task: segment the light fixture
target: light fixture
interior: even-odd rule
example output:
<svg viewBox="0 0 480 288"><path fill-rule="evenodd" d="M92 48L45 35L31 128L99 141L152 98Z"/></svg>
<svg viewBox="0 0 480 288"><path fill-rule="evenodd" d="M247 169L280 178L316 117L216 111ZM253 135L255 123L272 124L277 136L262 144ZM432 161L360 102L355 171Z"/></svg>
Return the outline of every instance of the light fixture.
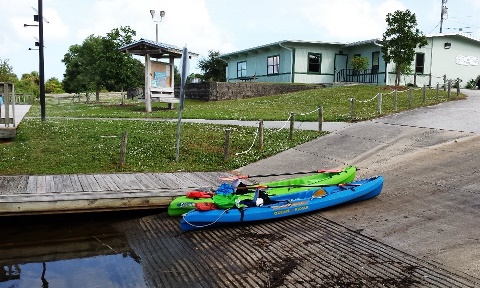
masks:
<svg viewBox="0 0 480 288"><path fill-rule="evenodd" d="M162 21L162 20L165 15L165 11L159 11L160 20L156 20L155 17L156 11L154 10L150 10L150 12L152 19L156 24L156 42L158 42L158 23Z"/></svg>
<svg viewBox="0 0 480 288"><path fill-rule="evenodd" d="M445 42L444 45L444 49L450 49L451 47L451 43L449 42Z"/></svg>

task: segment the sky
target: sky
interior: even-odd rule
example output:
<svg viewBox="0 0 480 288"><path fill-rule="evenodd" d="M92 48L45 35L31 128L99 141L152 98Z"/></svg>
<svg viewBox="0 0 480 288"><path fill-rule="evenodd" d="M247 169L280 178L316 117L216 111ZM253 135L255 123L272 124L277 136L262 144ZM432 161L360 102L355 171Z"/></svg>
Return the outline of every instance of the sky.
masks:
<svg viewBox="0 0 480 288"><path fill-rule="evenodd" d="M155 9L157 18L160 10L165 11L165 17L158 23L159 41L182 48L186 46L192 52L200 55L190 63L190 73L199 73L198 60L208 57L208 50L218 51L223 54L285 40L321 41L328 42L352 42L380 38L386 28L385 18L387 13L408 9L416 14L419 29L426 35L439 33L442 0L245 0L237 1L226 0L43 0L43 16L48 23L44 22L45 80L54 77L62 81L65 67L61 61L71 45L80 44L90 35L104 36L113 29L128 25L137 32L135 40L143 39L156 40L156 25L149 11ZM35 24L33 17L38 6L38 0L0 0L0 60L7 60L13 71L20 78L22 74L39 70L39 54L37 50L27 50L35 47L34 43L38 37L38 27L24 27L24 24ZM468 32L475 38L480 38L480 0L443 0L447 1L448 15L443 23L443 33Z"/></svg>

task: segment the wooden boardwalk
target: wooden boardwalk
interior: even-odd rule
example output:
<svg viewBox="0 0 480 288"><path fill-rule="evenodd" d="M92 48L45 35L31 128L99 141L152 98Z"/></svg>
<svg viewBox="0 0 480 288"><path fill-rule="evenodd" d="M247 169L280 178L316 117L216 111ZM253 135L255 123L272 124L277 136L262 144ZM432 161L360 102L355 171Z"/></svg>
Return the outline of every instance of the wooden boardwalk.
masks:
<svg viewBox="0 0 480 288"><path fill-rule="evenodd" d="M184 195L188 191L198 188L214 188L221 183L220 177L233 175L226 172L181 172L179 173L130 173L108 174L88 174L20 176L0 176L0 216L67 213L107 211L130 209L140 209L167 208L170 202L177 196Z"/></svg>
<svg viewBox="0 0 480 288"><path fill-rule="evenodd" d="M0 105L0 139L10 139L16 137L16 130L18 126L24 117L28 112L31 106L32 105L18 105L13 106L9 105L9 119L5 119L6 116L5 111L5 105Z"/></svg>

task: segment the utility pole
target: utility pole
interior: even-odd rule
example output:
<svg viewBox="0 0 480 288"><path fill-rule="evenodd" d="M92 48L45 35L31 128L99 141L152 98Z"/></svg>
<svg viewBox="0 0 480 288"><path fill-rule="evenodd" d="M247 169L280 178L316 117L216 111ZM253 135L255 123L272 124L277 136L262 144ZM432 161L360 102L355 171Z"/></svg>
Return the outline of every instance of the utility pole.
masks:
<svg viewBox="0 0 480 288"><path fill-rule="evenodd" d="M441 12L440 29L440 33L442 33L443 24L444 18L445 20L447 16L448 18L448 9L445 5L447 2L447 0L441 0L442 2Z"/></svg>
<svg viewBox="0 0 480 288"><path fill-rule="evenodd" d="M39 33L39 64L40 92L40 96L41 116L41 120L44 121L46 120L45 97L45 86L44 63L44 48L43 25L43 5L42 0L38 0L38 11Z"/></svg>

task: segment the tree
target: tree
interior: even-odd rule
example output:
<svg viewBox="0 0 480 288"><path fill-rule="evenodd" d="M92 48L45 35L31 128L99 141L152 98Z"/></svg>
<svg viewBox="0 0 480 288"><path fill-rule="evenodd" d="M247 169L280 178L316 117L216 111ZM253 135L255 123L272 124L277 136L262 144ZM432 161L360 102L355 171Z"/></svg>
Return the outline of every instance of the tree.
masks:
<svg viewBox="0 0 480 288"><path fill-rule="evenodd" d="M97 96L95 100L99 101L99 95L102 84L102 77L100 67L100 62L102 50L101 37L90 35L84 41L81 45L74 45L70 46L69 50L64 56L63 62L66 64L66 70L64 76L63 85L66 92L73 93L86 92L87 94L92 91L96 91Z"/></svg>
<svg viewBox="0 0 480 288"><path fill-rule="evenodd" d="M96 91L96 101L99 101L99 96L100 92L103 87L113 90L122 90L129 87L136 87L143 83L144 71L143 64L128 54L123 53L118 50L121 46L132 42L136 32L127 26L113 29L104 37L91 35L85 39L82 45L71 45L63 60L66 66L63 83L65 91L71 93Z"/></svg>
<svg viewBox="0 0 480 288"><path fill-rule="evenodd" d="M353 68L357 74L358 75L360 71L368 69L369 61L368 57L366 57L354 56L352 60L351 59L351 64Z"/></svg>
<svg viewBox="0 0 480 288"><path fill-rule="evenodd" d="M58 79L54 77L48 79L45 84L45 92L48 93L52 93L56 94L59 93L63 93L64 91L62 87L62 85Z"/></svg>
<svg viewBox="0 0 480 288"><path fill-rule="evenodd" d="M6 59L0 59L0 82L4 82L13 83L15 84L18 80L17 76L13 72L13 67L7 62L10 60Z"/></svg>
<svg viewBox="0 0 480 288"><path fill-rule="evenodd" d="M403 72L407 71L415 57L415 49L418 45L420 48L428 44L426 38L423 34L417 27L417 23L416 16L407 9L404 11L398 10L393 13L387 13L386 20L388 26L382 38L383 44L382 48L383 58L386 63L393 62L395 63L395 72L396 76L395 81L395 86L398 86L400 81L400 76Z"/></svg>
<svg viewBox="0 0 480 288"><path fill-rule="evenodd" d="M208 58L202 58L199 62L198 66L203 72L203 80L209 82L226 82L226 69L227 65L224 61L219 58L221 52L217 51L209 50L208 53Z"/></svg>
<svg viewBox="0 0 480 288"><path fill-rule="evenodd" d="M110 65L103 65L103 74L106 88L110 90L123 90L130 87L144 86L144 66L139 60L135 59L129 54L120 52L119 48L125 45L133 42L133 37L137 33L128 26L113 29L106 35L108 36L102 38L103 40L104 61ZM115 65L111 65L111 63L115 63Z"/></svg>
<svg viewBox="0 0 480 288"><path fill-rule="evenodd" d="M38 98L40 94L40 90L39 86L40 80L39 73L36 71L32 71L31 73L27 73L23 74L21 78L17 83L15 89L17 93L20 93L33 95Z"/></svg>

